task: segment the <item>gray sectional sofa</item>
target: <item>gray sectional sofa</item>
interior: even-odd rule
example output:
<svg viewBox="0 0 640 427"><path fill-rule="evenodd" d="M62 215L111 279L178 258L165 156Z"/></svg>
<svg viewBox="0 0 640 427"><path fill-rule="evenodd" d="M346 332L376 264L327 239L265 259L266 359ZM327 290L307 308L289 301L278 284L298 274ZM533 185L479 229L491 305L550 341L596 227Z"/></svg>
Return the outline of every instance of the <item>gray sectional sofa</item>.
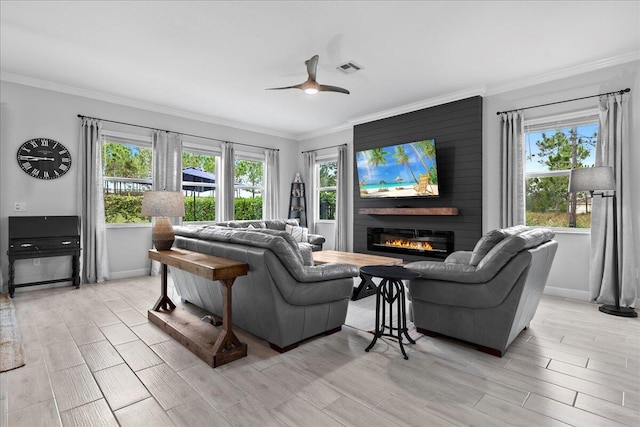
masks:
<svg viewBox="0 0 640 427"><path fill-rule="evenodd" d="M215 226L208 225L176 226L174 230L176 235L175 246L204 253L244 262L249 265L248 275L237 278L232 290L233 306L233 324L269 342L271 347L279 351L285 351L296 346L299 342L316 335L338 331L346 318L347 310L353 287L353 278L358 276L358 268L347 264L326 264L314 266L312 260L304 257L300 247L286 231L263 228L250 229L238 228L222 228L219 224ZM171 274L177 293L184 299L218 316L222 316L222 296L219 284L172 267Z"/></svg>
<svg viewBox="0 0 640 427"><path fill-rule="evenodd" d="M460 251L452 253L444 262L423 261L410 263L404 267L423 274L421 278L409 282L409 295L413 319L418 330L430 336L444 335L476 344L478 349L501 357L507 348L523 329L528 326L535 313L548 277L557 248L553 231L549 229L535 229L522 226L490 231L479 241L473 251Z"/></svg>

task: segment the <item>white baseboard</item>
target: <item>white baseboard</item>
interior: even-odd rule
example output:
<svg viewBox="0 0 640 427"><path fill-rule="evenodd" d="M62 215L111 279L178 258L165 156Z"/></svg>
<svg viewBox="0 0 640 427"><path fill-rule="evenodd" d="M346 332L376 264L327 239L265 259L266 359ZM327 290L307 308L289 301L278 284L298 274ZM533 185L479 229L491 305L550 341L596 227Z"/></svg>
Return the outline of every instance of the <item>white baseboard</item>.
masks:
<svg viewBox="0 0 640 427"><path fill-rule="evenodd" d="M546 286L543 292L543 294L560 297L573 299L583 301L589 301L589 292L587 291L574 290L570 289ZM636 309L640 308L640 298L637 297L635 307Z"/></svg>
<svg viewBox="0 0 640 427"><path fill-rule="evenodd" d="M576 290L564 288L546 286L544 289L543 294L560 297L573 299L583 301L589 301L589 291Z"/></svg>
<svg viewBox="0 0 640 427"><path fill-rule="evenodd" d="M148 276L149 274L149 269L135 269L137 270L132 270L116 272L110 272L110 280L115 280L133 277Z"/></svg>

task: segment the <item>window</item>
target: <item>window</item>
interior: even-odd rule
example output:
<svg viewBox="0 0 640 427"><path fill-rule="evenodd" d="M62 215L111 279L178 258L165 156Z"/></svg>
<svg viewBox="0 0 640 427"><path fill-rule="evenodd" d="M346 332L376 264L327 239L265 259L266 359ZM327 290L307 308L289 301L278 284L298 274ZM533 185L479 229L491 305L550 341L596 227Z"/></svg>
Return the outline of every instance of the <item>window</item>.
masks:
<svg viewBox="0 0 640 427"><path fill-rule="evenodd" d="M235 179L234 220L256 220L262 218L262 208L264 187L263 182L263 176L264 160L259 160L252 156L248 155L236 154L234 171Z"/></svg>
<svg viewBox="0 0 640 427"><path fill-rule="evenodd" d="M187 146L182 153L182 188L185 198L185 212L184 221L215 221L216 183L216 165L219 159L214 152Z"/></svg>
<svg viewBox="0 0 640 427"><path fill-rule="evenodd" d="M107 224L138 223L150 222L150 218L141 216L142 199L144 191L150 190L152 186L152 156L151 141L144 138L112 135L105 134L102 141L102 165L105 220Z"/></svg>
<svg viewBox="0 0 640 427"><path fill-rule="evenodd" d="M570 170L574 168L593 167L595 162L595 151L598 128L598 116L591 112L583 113L543 120L538 120L525 123L525 190L526 224L532 226L590 228L591 200L589 193L572 194L567 192Z"/></svg>
<svg viewBox="0 0 640 427"><path fill-rule="evenodd" d="M319 207L318 212L318 220L335 220L336 210L337 178L337 162L334 158L330 160L322 160L318 161L316 169L318 173L316 180L318 184L316 204Z"/></svg>

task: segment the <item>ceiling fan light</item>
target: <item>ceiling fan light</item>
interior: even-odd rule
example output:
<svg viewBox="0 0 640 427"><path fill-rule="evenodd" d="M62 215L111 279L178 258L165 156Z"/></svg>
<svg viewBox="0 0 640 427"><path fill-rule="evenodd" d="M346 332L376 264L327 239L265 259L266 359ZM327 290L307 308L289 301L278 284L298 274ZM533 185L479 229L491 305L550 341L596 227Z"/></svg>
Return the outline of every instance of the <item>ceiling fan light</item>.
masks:
<svg viewBox="0 0 640 427"><path fill-rule="evenodd" d="M313 95L318 93L318 89L314 87L311 87L304 89L304 91L306 94Z"/></svg>

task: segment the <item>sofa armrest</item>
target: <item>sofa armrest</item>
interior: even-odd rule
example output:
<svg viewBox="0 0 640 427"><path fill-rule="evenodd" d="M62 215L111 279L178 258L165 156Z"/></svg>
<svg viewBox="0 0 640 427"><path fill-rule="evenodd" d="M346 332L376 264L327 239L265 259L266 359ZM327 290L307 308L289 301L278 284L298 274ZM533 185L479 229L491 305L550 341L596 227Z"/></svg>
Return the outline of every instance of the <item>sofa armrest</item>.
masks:
<svg viewBox="0 0 640 427"><path fill-rule="evenodd" d="M472 256L473 252L471 251L457 251L452 253L445 259L445 263L453 264L457 264L470 265L470 260Z"/></svg>
<svg viewBox="0 0 640 427"><path fill-rule="evenodd" d="M359 269L353 265L349 264L335 263L327 263L323 264L303 267L301 274L296 278L301 282L317 282L329 280L358 277L359 275Z"/></svg>
<svg viewBox="0 0 640 427"><path fill-rule="evenodd" d="M316 245L322 245L326 240L322 235L316 234L308 234L308 243Z"/></svg>
<svg viewBox="0 0 640 427"><path fill-rule="evenodd" d="M445 263L433 261L419 261L406 264L405 267L422 275L419 280L435 280L473 284L474 283L483 283L492 278L483 276L482 272L477 270L476 267L463 264L449 263Z"/></svg>

